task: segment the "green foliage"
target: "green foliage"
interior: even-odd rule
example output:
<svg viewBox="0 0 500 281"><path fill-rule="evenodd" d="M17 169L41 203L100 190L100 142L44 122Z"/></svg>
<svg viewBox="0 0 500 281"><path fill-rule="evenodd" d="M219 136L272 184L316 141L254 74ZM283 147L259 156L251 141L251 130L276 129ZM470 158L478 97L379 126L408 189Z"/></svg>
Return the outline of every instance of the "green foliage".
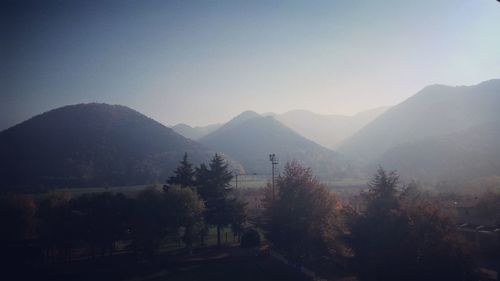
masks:
<svg viewBox="0 0 500 281"><path fill-rule="evenodd" d="M241 238L241 247L246 248L258 247L259 246L261 241L260 234L256 229L250 228L245 230Z"/></svg>
<svg viewBox="0 0 500 281"><path fill-rule="evenodd" d="M24 195L7 194L7 195L0 195L0 213L2 224L5 226L0 228L0 242L9 242L32 238L34 236L36 221L35 215L36 209L35 201L31 197Z"/></svg>
<svg viewBox="0 0 500 281"><path fill-rule="evenodd" d="M39 230L39 237L42 243L49 249L57 248L68 249L76 241L79 234L77 223L76 214L72 212L69 206L70 198L68 194L64 193L50 193L41 200L38 209L38 217L40 221Z"/></svg>
<svg viewBox="0 0 500 281"><path fill-rule="evenodd" d="M195 176L195 171L192 164L188 161L188 156L186 152L183 157L183 159L180 163L180 164L174 171L174 175L168 178L167 183L169 185L178 185L182 187L193 187L195 184L194 178Z"/></svg>
<svg viewBox="0 0 500 281"><path fill-rule="evenodd" d="M368 213L373 213L386 212L392 209L397 207L398 203L398 191L397 187L399 182L399 178L395 171L387 173L383 168L379 167L376 173L373 177L369 184L369 193L366 195L368 200Z"/></svg>
<svg viewBox="0 0 500 281"><path fill-rule="evenodd" d="M208 167L204 164L200 165L196 170L198 189L198 191L203 198L208 204L215 203L220 200L224 200L228 195L231 192L230 183L233 177L232 173L228 170L228 165L220 155L216 154L211 160Z"/></svg>
<svg viewBox="0 0 500 281"><path fill-rule="evenodd" d="M412 200L407 200L407 192L400 194L396 188L398 181L398 177L394 172L386 173L381 167L374 177L370 186L370 192L366 197L368 207L365 213L360 214L351 221L351 233L349 239L355 255L356 270L362 280L476 280L468 249L457 232L456 225L434 205L413 197Z"/></svg>
<svg viewBox="0 0 500 281"><path fill-rule="evenodd" d="M234 236L236 236L240 235L244 228L244 225L248 218L247 209L247 203L237 199L231 199L229 202L229 207L231 211L230 214L230 220L231 228L233 232Z"/></svg>
<svg viewBox="0 0 500 281"><path fill-rule="evenodd" d="M325 256L334 256L339 252L340 246L336 239L343 231L342 223L340 219L340 203L336 196L319 183L313 176L310 169L306 169L296 162L290 162L285 165L283 176L279 177L277 182L278 192L275 201L269 192L264 204L265 208L264 217L267 236L275 246L292 258L305 261L313 261Z"/></svg>
<svg viewBox="0 0 500 281"><path fill-rule="evenodd" d="M121 194L114 194L107 192L101 193L86 194L75 198L70 201L71 212L75 214L75 218L79 232L80 239L90 245L93 255L96 247L100 247L102 255L107 249L111 255L114 249L114 242L124 238L129 222L131 214L130 206L132 201Z"/></svg>
<svg viewBox="0 0 500 281"><path fill-rule="evenodd" d="M142 253L148 256L154 255L162 242L173 238L175 241L178 237L178 233L182 232L182 238L188 247L192 247L193 243L201 236L204 229L203 215L205 210L204 203L193 189L173 186L166 191L162 192L153 188L141 192L135 200L134 208L131 223L132 236L134 243L134 248L138 253Z"/></svg>
<svg viewBox="0 0 500 281"><path fill-rule="evenodd" d="M500 192L496 192L488 191L484 195L480 197L478 204L477 203L479 213L484 217L493 221L500 227Z"/></svg>
<svg viewBox="0 0 500 281"><path fill-rule="evenodd" d="M168 220L168 213L165 212L166 207L162 192L156 189L152 188L140 193L134 201L131 222L131 232L135 253L142 253L148 256L152 256L158 249L160 244L167 233L168 229L166 223Z"/></svg>
<svg viewBox="0 0 500 281"><path fill-rule="evenodd" d="M165 192L165 201L164 203L166 208L167 220L166 225L171 228L184 228L184 233L182 238L184 242L189 247L200 237L205 226L204 224L203 215L205 208L204 203L196 192L190 188L182 188L174 185Z"/></svg>
<svg viewBox="0 0 500 281"><path fill-rule="evenodd" d="M230 200L229 196L231 192L230 183L233 174L228 169L228 165L220 155L215 154L208 167L203 164L197 169L197 177L198 191L205 202L206 208L205 217L206 223L217 226L217 236L218 246L222 245L221 244L220 232L221 228L231 223L231 214L233 205Z"/></svg>

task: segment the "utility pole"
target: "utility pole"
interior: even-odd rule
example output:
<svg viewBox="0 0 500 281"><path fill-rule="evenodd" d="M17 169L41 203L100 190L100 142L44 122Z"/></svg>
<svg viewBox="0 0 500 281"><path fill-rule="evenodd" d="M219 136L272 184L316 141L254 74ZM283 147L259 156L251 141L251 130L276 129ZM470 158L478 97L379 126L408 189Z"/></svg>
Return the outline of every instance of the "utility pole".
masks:
<svg viewBox="0 0 500 281"><path fill-rule="evenodd" d="M270 154L269 157L270 162L271 160L272 168L272 197L274 201L275 199L275 167L278 163L278 159L275 154Z"/></svg>

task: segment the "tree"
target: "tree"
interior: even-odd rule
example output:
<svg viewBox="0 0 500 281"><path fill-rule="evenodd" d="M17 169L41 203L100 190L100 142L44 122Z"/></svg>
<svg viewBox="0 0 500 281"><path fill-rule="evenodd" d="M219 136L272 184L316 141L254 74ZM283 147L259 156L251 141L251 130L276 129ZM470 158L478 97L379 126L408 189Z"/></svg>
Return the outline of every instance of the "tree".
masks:
<svg viewBox="0 0 500 281"><path fill-rule="evenodd" d="M33 198L26 195L7 194L7 195L0 195L0 212L2 223L5 226L0 229L0 243L7 243L15 241L20 241L33 238L35 231L35 218L36 206Z"/></svg>
<svg viewBox="0 0 500 281"><path fill-rule="evenodd" d="M376 173L371 180L369 184L369 191L366 196L368 200L368 212L387 212L394 208L398 206L399 202L397 197L398 193L399 176L397 175L395 171L387 172L381 167L379 167Z"/></svg>
<svg viewBox="0 0 500 281"><path fill-rule="evenodd" d="M166 207L162 192L155 188L152 187L140 192L134 202L131 218L131 227L134 252L137 254L144 254L147 256L151 256L156 253L167 231L165 224L167 218Z"/></svg>
<svg viewBox="0 0 500 281"><path fill-rule="evenodd" d="M35 218L36 206L32 197L26 195L6 194L0 196L0 218L2 222L2 226L0 229L0 262L4 271L4 276L10 276L9 271L18 273L20 269L25 271L26 267L36 261L41 255L40 249L33 247L29 241L35 237L36 216Z"/></svg>
<svg viewBox="0 0 500 281"><path fill-rule="evenodd" d="M131 200L127 199L123 194L114 194L107 192L102 193L95 193L85 194L70 201L71 210L79 215L80 227L80 233L82 240L90 245L92 256L95 256L95 249L97 245L101 250L103 256L107 250L111 256L113 254L115 241L123 238L127 229L130 213Z"/></svg>
<svg viewBox="0 0 500 281"><path fill-rule="evenodd" d="M488 219L500 227L500 193L498 192L488 191L479 198L478 207L479 214L484 217Z"/></svg>
<svg viewBox="0 0 500 281"><path fill-rule="evenodd" d="M275 247L279 249L293 259L304 262L310 262L317 261L325 256L332 257L338 254L341 248L336 239L343 231L340 215L341 205L336 195L328 191L312 174L311 170L303 167L298 162L290 162L285 165L284 175L279 177L277 181L278 193L274 200L271 195L267 196L264 202L265 208L264 214L265 220L264 227L268 237Z"/></svg>
<svg viewBox="0 0 500 281"><path fill-rule="evenodd" d="M195 176L195 170L193 169L193 165L188 161L188 157L187 153L185 153L182 160L179 165L174 171L174 175L168 178L167 182L168 186L173 185L177 185L183 187L183 188L188 187L193 187L195 184L194 178Z"/></svg>
<svg viewBox="0 0 500 281"><path fill-rule="evenodd" d="M39 230L39 235L40 239L45 246L47 258L55 258L57 257L54 255L56 248L60 258L61 251L64 259L69 259L72 246L81 234L78 228L78 218L76 213L72 212L69 205L70 197L68 193L49 193L40 202L38 210L38 217L40 221Z"/></svg>
<svg viewBox="0 0 500 281"><path fill-rule="evenodd" d="M221 228L227 225L231 222L231 205L229 199L230 191L231 193L230 182L233 177L232 173L228 170L228 165L220 155L215 154L208 167L203 164L197 169L197 175L196 179L199 193L204 200L206 207L205 218L207 223L217 227L217 244L219 248L221 244Z"/></svg>
<svg viewBox="0 0 500 281"><path fill-rule="evenodd" d="M184 228L183 240L187 247L191 248L194 242L201 234L204 227L203 214L205 207L203 202L197 193L193 190L189 188L183 188L176 186L172 186L169 190L165 192L165 203L167 215L167 220L166 224L172 229Z"/></svg>
<svg viewBox="0 0 500 281"><path fill-rule="evenodd" d="M239 242L242 233L244 229L244 225L247 220L247 211L246 209L247 203L242 201L235 198L236 199L231 199L229 202L231 211L230 218L231 229L233 233L233 240L236 240L237 237Z"/></svg>
<svg viewBox="0 0 500 281"><path fill-rule="evenodd" d="M380 167L372 180L370 186L370 190L366 197L367 208L366 212L359 214L352 220L350 234L348 238L354 253L356 269L361 280L475 280L474 268L467 246L457 231L455 223L448 217L440 211L436 205L422 200L417 196L412 196L412 200L407 200L408 192L399 192L397 187L398 177L395 172L387 173Z"/></svg>
<svg viewBox="0 0 500 281"><path fill-rule="evenodd" d="M244 231L241 241L241 247L246 248L258 247L259 246L261 241L260 234L257 230L253 228L250 228Z"/></svg>

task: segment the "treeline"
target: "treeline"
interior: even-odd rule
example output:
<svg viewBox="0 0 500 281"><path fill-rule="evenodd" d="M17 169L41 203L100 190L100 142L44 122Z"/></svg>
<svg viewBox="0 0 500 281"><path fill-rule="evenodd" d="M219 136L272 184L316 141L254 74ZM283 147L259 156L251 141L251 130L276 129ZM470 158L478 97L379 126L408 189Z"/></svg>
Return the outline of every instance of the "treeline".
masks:
<svg viewBox="0 0 500 281"><path fill-rule="evenodd" d="M230 226L235 238L240 236L247 218L245 204L235 196L230 184L232 174L223 158L216 154L208 165L204 164L194 168L185 155L180 164L162 188L149 188L141 192L134 198L127 197L122 194L102 193L92 193L72 198L66 193L51 193L36 201L32 196L16 194L8 194L0 196L0 210L4 224L0 233L3 262L22 264L41 262L56 262L68 261L77 256L81 257L83 252L89 257L112 255L119 244L138 256L145 258L151 257L164 245L181 243L188 249L205 244L210 227L217 228L217 245L221 246L221 229Z"/></svg>
<svg viewBox="0 0 500 281"><path fill-rule="evenodd" d="M267 236L277 250L286 256L294 263L313 268L325 276L339 277L342 273L357 275L360 280L478 280L479 276L475 270L470 247L459 233L455 222L437 206L419 196L419 192L414 185L401 187L396 172L387 173L381 167L374 176L369 185L369 191L362 195L363 210L356 210L348 205L342 204L336 194L327 190L312 174L310 170L293 162L286 165L283 174L277 181L277 193L273 197L271 189L267 192L263 217L263 223Z"/></svg>
<svg viewBox="0 0 500 281"><path fill-rule="evenodd" d="M287 163L274 188L266 187L261 211L256 222L264 231L273 248L295 264L308 267L327 277L354 274L361 280L478 280L479 276L472 258L471 249L459 233L455 222L433 201L422 195L415 185L401 185L397 174L379 169L369 184L369 190L362 194L359 206L354 207L343 202L316 179L310 170L295 162ZM0 197L3 227L0 234L1 254L4 264L28 264L40 259L49 262L70 260L75 253L86 252L88 257L111 255L118 247L145 259L152 257L164 246L169 244L182 245L189 250L205 244L210 229L217 229L217 246L222 244L221 231L230 226L235 238L241 235L247 223L246 204L236 196L230 185L232 175L222 157L216 154L209 163L193 168L186 155L162 188L151 188L143 191L133 198L111 193L89 194L72 198L63 193L52 193L39 200L23 195L6 194ZM259 231L245 229L251 247L259 244Z"/></svg>

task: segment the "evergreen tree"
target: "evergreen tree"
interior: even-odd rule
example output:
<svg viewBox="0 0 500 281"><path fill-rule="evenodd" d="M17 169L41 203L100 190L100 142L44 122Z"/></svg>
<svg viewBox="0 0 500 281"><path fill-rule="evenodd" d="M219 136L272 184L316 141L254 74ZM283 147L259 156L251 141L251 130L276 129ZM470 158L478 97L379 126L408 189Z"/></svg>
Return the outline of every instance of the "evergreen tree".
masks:
<svg viewBox="0 0 500 281"><path fill-rule="evenodd" d="M206 205L206 211L205 215L207 223L217 227L217 244L220 248L221 242L221 228L231 223L232 204L229 197L231 191L230 182L233 177L232 173L228 170L228 165L220 155L215 154L208 167L203 164L197 169L197 177L196 179L199 193L204 200Z"/></svg>
<svg viewBox="0 0 500 281"><path fill-rule="evenodd" d="M457 229L456 224L432 202L420 199L414 195L412 200L407 200L409 191L403 193L397 189L398 177L395 172L386 172L380 167L370 183L370 192L366 198L367 210L354 216L351 220L350 233L348 237L354 254L353 264L360 280L474 280L478 280L474 270L475 266L468 248Z"/></svg>
<svg viewBox="0 0 500 281"><path fill-rule="evenodd" d="M395 171L386 172L382 167L379 167L376 173L373 177L369 184L369 193L367 194L368 206L369 212L387 212L392 209L397 208L399 204L398 195L398 191L399 177Z"/></svg>
<svg viewBox="0 0 500 281"><path fill-rule="evenodd" d="M184 188L187 187L193 187L195 184L194 178L195 174L195 170L193 169L193 165L188 161L188 157L187 153L185 153L182 160L179 165L174 171L174 175L168 178L167 183L167 187L173 185L178 185Z"/></svg>

